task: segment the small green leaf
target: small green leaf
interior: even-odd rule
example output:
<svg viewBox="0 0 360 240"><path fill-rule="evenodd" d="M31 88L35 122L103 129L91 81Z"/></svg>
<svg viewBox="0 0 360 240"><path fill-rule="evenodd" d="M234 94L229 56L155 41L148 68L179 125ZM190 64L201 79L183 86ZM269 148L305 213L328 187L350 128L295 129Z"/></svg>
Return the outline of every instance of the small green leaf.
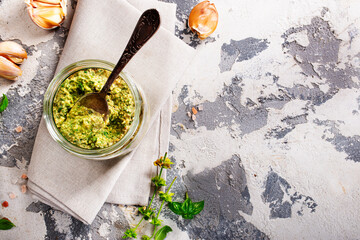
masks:
<svg viewBox="0 0 360 240"><path fill-rule="evenodd" d="M154 225L155 226L160 226L162 224L162 220L159 219L154 216L153 216L151 220L150 219L150 224Z"/></svg>
<svg viewBox="0 0 360 240"><path fill-rule="evenodd" d="M139 207L139 212L143 215L145 220L151 219L150 218L154 213L154 211L150 208L148 208L144 206L145 207Z"/></svg>
<svg viewBox="0 0 360 240"><path fill-rule="evenodd" d="M175 194L173 193L166 193L166 192L164 193L163 191L159 191L159 196L161 200L168 202L172 202L172 196Z"/></svg>
<svg viewBox="0 0 360 240"><path fill-rule="evenodd" d="M168 233L172 231L171 227L170 227L166 225L156 232L154 239L157 240L164 240L166 237Z"/></svg>
<svg viewBox="0 0 360 240"><path fill-rule="evenodd" d="M121 238L136 238L137 236L137 232L136 234L135 229L127 229L125 232L123 237Z"/></svg>
<svg viewBox="0 0 360 240"><path fill-rule="evenodd" d="M150 240L150 237L146 235L143 235L141 239L144 240Z"/></svg>
<svg viewBox="0 0 360 240"><path fill-rule="evenodd" d="M167 158L163 161L163 165L162 166L167 169L170 169L172 164L175 164L172 162L171 161L169 158Z"/></svg>
<svg viewBox="0 0 360 240"><path fill-rule="evenodd" d="M8 104L8 99L6 95L4 93L1 101L0 104L0 113L2 112L7 108Z"/></svg>
<svg viewBox="0 0 360 240"><path fill-rule="evenodd" d="M0 219L0 230L8 230L16 226L9 220L5 218L1 218L3 219Z"/></svg>
<svg viewBox="0 0 360 240"><path fill-rule="evenodd" d="M151 180L154 184L156 187L166 186L166 182L165 179L161 178L163 177L156 176L151 179Z"/></svg>

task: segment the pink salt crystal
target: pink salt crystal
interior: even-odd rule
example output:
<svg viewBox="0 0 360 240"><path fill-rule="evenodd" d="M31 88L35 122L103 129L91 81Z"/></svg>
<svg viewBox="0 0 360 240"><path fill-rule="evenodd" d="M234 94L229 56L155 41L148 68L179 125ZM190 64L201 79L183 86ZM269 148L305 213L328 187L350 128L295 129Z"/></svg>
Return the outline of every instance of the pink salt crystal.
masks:
<svg viewBox="0 0 360 240"><path fill-rule="evenodd" d="M27 189L27 186L26 185L22 185L21 187L21 191L22 193L26 193Z"/></svg>
<svg viewBox="0 0 360 240"><path fill-rule="evenodd" d="M19 126L15 128L15 131L18 133L22 132L22 126Z"/></svg>
<svg viewBox="0 0 360 240"><path fill-rule="evenodd" d="M10 200L11 199L15 199L16 197L17 196L13 193L9 193Z"/></svg>

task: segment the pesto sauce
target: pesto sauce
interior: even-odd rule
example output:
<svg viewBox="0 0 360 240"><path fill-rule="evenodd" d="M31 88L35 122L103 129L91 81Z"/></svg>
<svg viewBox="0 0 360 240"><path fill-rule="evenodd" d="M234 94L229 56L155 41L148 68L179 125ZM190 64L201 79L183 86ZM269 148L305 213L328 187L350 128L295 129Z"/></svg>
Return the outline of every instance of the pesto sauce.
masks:
<svg viewBox="0 0 360 240"><path fill-rule="evenodd" d="M89 68L74 73L64 80L59 89L55 97L53 104L53 115L56 126L67 140L73 144L82 148L89 149L96 149L109 147L120 140L128 131L133 121L135 109L135 104L133 96L127 84L119 77L114 81L106 98L110 112L107 120L105 122L101 114L83 106L75 104L79 98L88 93L99 92L108 78L111 72L107 70L99 68Z"/></svg>

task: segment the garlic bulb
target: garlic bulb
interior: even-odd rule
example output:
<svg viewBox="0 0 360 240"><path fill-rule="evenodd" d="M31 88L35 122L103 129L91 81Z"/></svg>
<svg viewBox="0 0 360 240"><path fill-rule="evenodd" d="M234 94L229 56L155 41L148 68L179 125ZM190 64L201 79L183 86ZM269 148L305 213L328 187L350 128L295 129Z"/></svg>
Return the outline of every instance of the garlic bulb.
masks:
<svg viewBox="0 0 360 240"><path fill-rule="evenodd" d="M3 41L5 42L0 42L0 56L6 57L12 61L17 64L21 64L27 57L27 54L24 48L19 44L15 42L7 41Z"/></svg>
<svg viewBox="0 0 360 240"><path fill-rule="evenodd" d="M66 0L25 0L25 2L28 6L28 11L31 18L35 24L42 28L47 30L55 28L59 26L65 20L66 14Z"/></svg>
<svg viewBox="0 0 360 240"><path fill-rule="evenodd" d="M218 13L214 3L211 3L207 0L202 2L201 2L194 7L190 13L188 21L188 24L190 28L193 32L197 33L199 38L202 40L206 38L212 33L214 32L217 26L218 22Z"/></svg>
<svg viewBox="0 0 360 240"><path fill-rule="evenodd" d="M22 72L20 68L15 64L13 62L2 56L0 56L0 77L2 77L11 80L16 80L17 77L22 75Z"/></svg>

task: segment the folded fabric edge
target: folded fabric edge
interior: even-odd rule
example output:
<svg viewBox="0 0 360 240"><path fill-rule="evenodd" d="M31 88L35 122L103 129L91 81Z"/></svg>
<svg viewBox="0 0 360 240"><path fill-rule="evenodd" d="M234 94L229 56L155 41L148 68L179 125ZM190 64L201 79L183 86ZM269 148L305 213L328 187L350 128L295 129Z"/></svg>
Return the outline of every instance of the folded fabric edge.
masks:
<svg viewBox="0 0 360 240"><path fill-rule="evenodd" d="M33 194L34 198L50 206L59 211L61 211L67 213L76 218L82 222L88 225L90 225L95 218L96 216L92 219L87 219L87 220L83 218L78 214L74 211L63 204L59 201L53 196L40 187L34 183L29 179L27 185L29 191Z"/></svg>

